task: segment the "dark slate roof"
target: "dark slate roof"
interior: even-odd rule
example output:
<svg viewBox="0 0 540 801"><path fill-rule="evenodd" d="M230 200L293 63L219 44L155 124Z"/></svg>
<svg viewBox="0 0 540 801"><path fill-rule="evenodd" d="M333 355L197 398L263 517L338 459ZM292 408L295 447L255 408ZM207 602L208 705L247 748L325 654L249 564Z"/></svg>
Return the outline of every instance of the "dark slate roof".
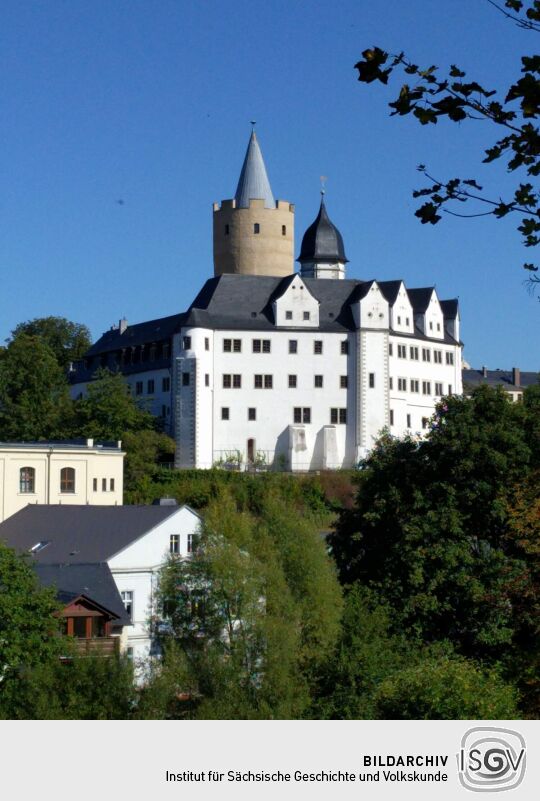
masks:
<svg viewBox="0 0 540 801"><path fill-rule="evenodd" d="M230 330L265 331L274 330L272 303L276 298L281 296L295 276L279 277L226 274L207 280L186 314L184 325ZM362 281L351 279L325 279L301 278L311 295L319 302L319 326L316 330L334 332L356 331L350 305L365 296L374 280ZM414 334L398 334L428 340L433 339L424 335L417 329ZM445 331L445 338L437 341L455 345L455 340ZM401 281L381 282L386 285L386 291L390 293L391 289L388 285L399 285ZM290 330L296 330L291 325Z"/></svg>
<svg viewBox="0 0 540 801"><path fill-rule="evenodd" d="M128 347L133 347L151 342L158 342L171 338L182 325L184 314L177 314L166 317L127 326L122 334L119 328L114 328L104 333L92 346L84 356L88 357Z"/></svg>
<svg viewBox="0 0 540 801"><path fill-rule="evenodd" d="M485 370L485 376L483 369L464 369L462 372L463 385L476 386L483 384L494 387L500 386L507 390L515 391L519 391L529 386L538 384L540 380L540 372L528 372L520 371L520 381L519 385L514 384L514 378L513 371L499 370Z"/></svg>
<svg viewBox="0 0 540 801"><path fill-rule="evenodd" d="M395 303L400 288L403 282L399 280L394 280L392 281L383 281L377 282L380 288L383 295L388 302L391 306Z"/></svg>
<svg viewBox="0 0 540 801"><path fill-rule="evenodd" d="M434 287L428 287L424 288L407 289L407 290L414 312L419 313L424 313L428 307L433 293Z"/></svg>
<svg viewBox="0 0 540 801"><path fill-rule="evenodd" d="M454 320L458 315L459 307L459 303L457 298L453 298L455 299L441 300L440 305L442 309L444 318Z"/></svg>
<svg viewBox="0 0 540 801"><path fill-rule="evenodd" d="M104 506L82 505L48 505L30 504L0 524L0 540L20 552L27 552L40 541L49 543L31 557L39 564L78 564L104 562L138 539L179 509L179 507L163 506Z"/></svg>
<svg viewBox="0 0 540 801"><path fill-rule="evenodd" d="M347 263L347 259L345 253L343 239L338 229L331 221L328 216L323 197L317 217L314 222L310 225L303 236L300 255L297 260L301 263L306 262L318 262L323 261Z"/></svg>
<svg viewBox="0 0 540 801"><path fill-rule="evenodd" d="M265 165L255 131L252 130L235 195L236 206L240 208L249 208L249 200L254 199L263 199L265 207L273 209L276 205L267 174Z"/></svg>
<svg viewBox="0 0 540 801"><path fill-rule="evenodd" d="M43 586L56 586L58 600L66 605L82 595L105 609L118 619L118 624L131 625L124 606L107 563L75 564L38 564L33 565L40 582Z"/></svg>

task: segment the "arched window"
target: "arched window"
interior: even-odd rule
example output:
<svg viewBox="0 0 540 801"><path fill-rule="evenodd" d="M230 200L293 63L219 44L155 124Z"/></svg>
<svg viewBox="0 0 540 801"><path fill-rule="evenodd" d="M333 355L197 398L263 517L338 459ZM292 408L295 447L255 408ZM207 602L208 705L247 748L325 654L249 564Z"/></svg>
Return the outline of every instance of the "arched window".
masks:
<svg viewBox="0 0 540 801"><path fill-rule="evenodd" d="M25 466L20 469L20 493L35 493L35 470L33 467Z"/></svg>
<svg viewBox="0 0 540 801"><path fill-rule="evenodd" d="M75 472L74 468L69 467L61 468L60 477L60 491L63 493L75 493Z"/></svg>

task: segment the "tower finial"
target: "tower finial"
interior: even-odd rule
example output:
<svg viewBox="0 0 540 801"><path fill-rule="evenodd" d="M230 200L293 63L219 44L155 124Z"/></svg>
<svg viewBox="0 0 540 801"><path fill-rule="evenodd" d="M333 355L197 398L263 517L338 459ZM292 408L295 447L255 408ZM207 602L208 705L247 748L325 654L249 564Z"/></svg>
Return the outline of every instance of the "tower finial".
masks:
<svg viewBox="0 0 540 801"><path fill-rule="evenodd" d="M321 188L320 192L321 196L324 196L326 191L325 186L325 184L327 180L327 176L321 175L320 178L321 184Z"/></svg>
<svg viewBox="0 0 540 801"><path fill-rule="evenodd" d="M256 121L255 120L251 120L250 123L252 127L252 132L253 134L256 125Z"/></svg>

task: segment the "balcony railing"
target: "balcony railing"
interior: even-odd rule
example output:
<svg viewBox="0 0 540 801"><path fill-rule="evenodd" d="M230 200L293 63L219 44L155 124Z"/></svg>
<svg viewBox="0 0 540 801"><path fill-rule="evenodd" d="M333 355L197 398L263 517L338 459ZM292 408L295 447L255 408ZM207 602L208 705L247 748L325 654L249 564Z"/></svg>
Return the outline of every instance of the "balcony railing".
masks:
<svg viewBox="0 0 540 801"><path fill-rule="evenodd" d="M120 637L98 637L94 638L74 638L75 647L75 651L78 656L100 656L107 657L115 655L119 649Z"/></svg>

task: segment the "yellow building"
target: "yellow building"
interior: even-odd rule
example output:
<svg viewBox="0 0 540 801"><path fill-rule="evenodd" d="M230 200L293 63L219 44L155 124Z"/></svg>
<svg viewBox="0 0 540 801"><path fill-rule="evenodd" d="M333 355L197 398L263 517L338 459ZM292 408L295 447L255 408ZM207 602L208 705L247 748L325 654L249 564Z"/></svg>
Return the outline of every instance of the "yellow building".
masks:
<svg viewBox="0 0 540 801"><path fill-rule="evenodd" d="M123 463L125 454L121 448L121 443L96 443L91 439L71 442L0 443L0 523L29 504L60 504L123 505Z"/></svg>

